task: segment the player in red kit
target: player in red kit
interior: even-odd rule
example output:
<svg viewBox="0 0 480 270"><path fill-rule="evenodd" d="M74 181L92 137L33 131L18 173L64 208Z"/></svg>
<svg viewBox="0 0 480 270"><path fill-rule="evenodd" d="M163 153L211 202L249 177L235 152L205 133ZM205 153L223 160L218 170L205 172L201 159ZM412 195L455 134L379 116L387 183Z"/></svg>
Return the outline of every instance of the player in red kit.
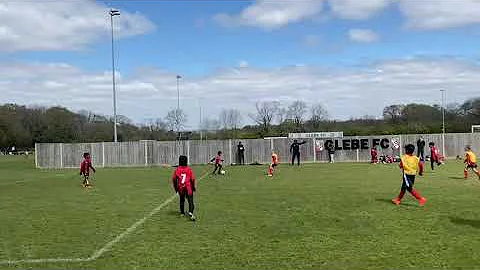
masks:
<svg viewBox="0 0 480 270"><path fill-rule="evenodd" d="M192 221L195 221L195 217L193 213L194 212L194 208L193 193L196 192L195 176L192 170L188 165L188 158L183 155L179 157L179 164L173 174L172 179L173 186L175 190L179 195L180 203L180 212L183 217L185 213L184 207L186 198L188 202L189 208L188 215Z"/></svg>
<svg viewBox="0 0 480 270"><path fill-rule="evenodd" d="M222 157L222 151L218 151L217 156L211 159L210 162L214 162L215 160L215 168L213 172L212 173L213 176L217 171L218 169L218 174L221 174L222 168L222 164L224 161Z"/></svg>
<svg viewBox="0 0 480 270"><path fill-rule="evenodd" d="M435 162L439 167L442 164L440 160L440 153L438 149L433 142L430 142L429 145L431 152L430 158L431 164L431 169L434 170L434 166Z"/></svg>
<svg viewBox="0 0 480 270"><path fill-rule="evenodd" d="M375 164L378 163L378 153L376 148L374 147L372 147L371 150L371 163Z"/></svg>
<svg viewBox="0 0 480 270"><path fill-rule="evenodd" d="M90 172L90 168L95 174L96 171L92 164L91 158L89 153L84 153L83 156L83 161L81 162L80 169L80 175L84 175L84 179L82 185L84 187L91 187L91 185L89 181Z"/></svg>
<svg viewBox="0 0 480 270"><path fill-rule="evenodd" d="M278 165L279 163L279 159L277 154L273 151L272 152L272 162L270 166L269 165L268 176L271 177L272 177L275 169Z"/></svg>

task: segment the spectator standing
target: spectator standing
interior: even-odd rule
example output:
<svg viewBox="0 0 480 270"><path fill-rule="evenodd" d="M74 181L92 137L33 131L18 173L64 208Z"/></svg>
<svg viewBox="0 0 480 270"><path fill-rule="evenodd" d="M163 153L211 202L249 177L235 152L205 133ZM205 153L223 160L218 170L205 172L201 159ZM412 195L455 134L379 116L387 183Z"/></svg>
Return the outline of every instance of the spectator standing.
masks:
<svg viewBox="0 0 480 270"><path fill-rule="evenodd" d="M245 163L245 157L244 155L245 149L242 143L243 142L239 142L237 146L238 163L241 165L244 165Z"/></svg>

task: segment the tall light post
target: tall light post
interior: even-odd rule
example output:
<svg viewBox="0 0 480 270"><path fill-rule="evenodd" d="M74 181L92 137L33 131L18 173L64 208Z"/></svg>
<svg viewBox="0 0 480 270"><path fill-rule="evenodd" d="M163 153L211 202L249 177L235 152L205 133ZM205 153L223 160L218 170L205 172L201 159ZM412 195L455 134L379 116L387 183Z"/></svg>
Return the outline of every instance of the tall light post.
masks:
<svg viewBox="0 0 480 270"><path fill-rule="evenodd" d="M176 78L177 96L177 108L176 117L177 133L179 140L181 140L180 125L180 90L179 85L180 87L180 81L182 77L183 76L177 75Z"/></svg>
<svg viewBox="0 0 480 270"><path fill-rule="evenodd" d="M445 102L446 90L442 89L439 91L441 92L442 102L442 151L443 155L446 155L445 150Z"/></svg>
<svg viewBox="0 0 480 270"><path fill-rule="evenodd" d="M117 118L116 99L116 85L115 70L115 66L114 45L114 34L113 17L115 16L119 16L120 12L117 10L111 9L109 13L110 17L111 27L111 50L112 72L112 79L113 99L114 121L114 142L118 142L117 135Z"/></svg>

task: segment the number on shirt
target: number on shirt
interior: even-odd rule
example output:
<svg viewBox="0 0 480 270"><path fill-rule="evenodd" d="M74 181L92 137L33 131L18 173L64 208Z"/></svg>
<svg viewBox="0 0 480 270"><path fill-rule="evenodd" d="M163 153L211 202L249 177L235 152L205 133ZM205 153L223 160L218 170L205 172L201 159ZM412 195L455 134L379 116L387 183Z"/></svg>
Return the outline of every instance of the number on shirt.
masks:
<svg viewBox="0 0 480 270"><path fill-rule="evenodd" d="M182 174L181 175L181 179L182 177L181 182L182 185L185 184L186 178L187 175L184 173Z"/></svg>

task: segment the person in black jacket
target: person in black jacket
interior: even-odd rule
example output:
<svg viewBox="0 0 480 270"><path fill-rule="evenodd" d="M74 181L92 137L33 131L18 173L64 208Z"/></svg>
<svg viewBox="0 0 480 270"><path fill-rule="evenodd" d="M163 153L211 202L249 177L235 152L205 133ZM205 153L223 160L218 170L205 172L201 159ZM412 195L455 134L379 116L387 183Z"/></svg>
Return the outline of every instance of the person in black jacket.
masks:
<svg viewBox="0 0 480 270"><path fill-rule="evenodd" d="M237 146L238 162L240 165L244 165L245 161L245 157L244 155L245 149L242 143L243 142L239 142L239 144Z"/></svg>
<svg viewBox="0 0 480 270"><path fill-rule="evenodd" d="M426 143L422 135L417 141L417 148L418 154L417 156L421 159L419 160L424 161L425 156L424 155L424 151L426 144Z"/></svg>
<svg viewBox="0 0 480 270"><path fill-rule="evenodd" d="M304 141L300 143L296 140L294 140L295 141L291 144L290 151L291 155L292 153L292 157L291 164L294 165L295 158L296 160L297 158L297 164L299 167L300 163L300 145L302 145L306 143L306 141Z"/></svg>
<svg viewBox="0 0 480 270"><path fill-rule="evenodd" d="M334 163L335 148L333 144L330 144L332 143L324 145L327 147L325 147L328 153L329 161L329 163Z"/></svg>

